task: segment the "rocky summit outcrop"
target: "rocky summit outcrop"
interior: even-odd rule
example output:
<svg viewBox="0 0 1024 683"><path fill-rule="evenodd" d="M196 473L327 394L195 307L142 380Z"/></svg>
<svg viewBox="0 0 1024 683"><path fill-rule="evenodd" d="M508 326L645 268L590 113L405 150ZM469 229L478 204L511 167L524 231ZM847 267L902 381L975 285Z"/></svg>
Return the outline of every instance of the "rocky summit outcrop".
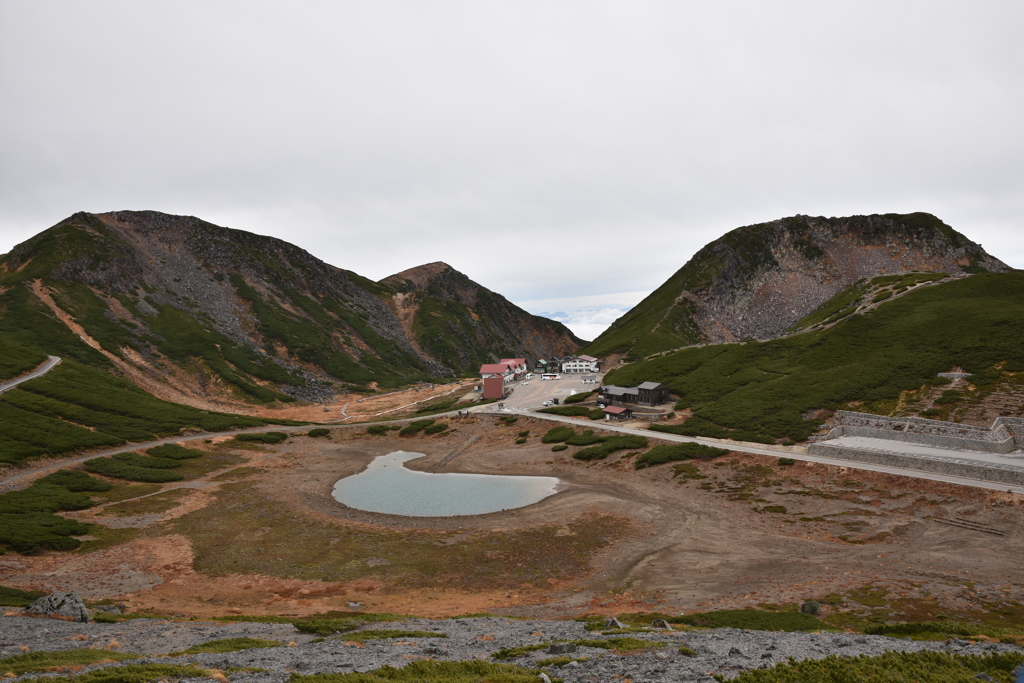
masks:
<svg viewBox="0 0 1024 683"><path fill-rule="evenodd" d="M474 363L502 354L541 355L580 345L560 324L530 315L449 268L426 282L429 296L412 285L379 283L326 263L307 252L282 240L218 226L191 216L174 216L152 211L120 211L100 214L78 213L0 256L0 338L97 366L106 366L163 398L180 402L187 396L222 401L260 402L320 399L344 387L357 389L373 384L385 387L474 373ZM458 352L433 342L433 314L423 311L425 301L429 309L459 324L445 328ZM409 306L422 313L419 325L408 313ZM453 281L458 295L440 284Z"/></svg>
<svg viewBox="0 0 1024 683"><path fill-rule="evenodd" d="M473 373L480 364L495 362L501 357L524 357L530 359L565 356L575 351L584 343L561 323L530 314L443 262L435 262L404 271L381 280L380 284L396 291L388 303L402 322L406 333L423 353L467 374Z"/></svg>
<svg viewBox="0 0 1024 683"><path fill-rule="evenodd" d="M28 613L68 618L74 621L84 623L89 621L88 611L84 603L76 593L55 592L36 600L27 607Z"/></svg>
<svg viewBox="0 0 1024 683"><path fill-rule="evenodd" d="M586 352L599 355L617 351L640 357L661 351L699 343L717 343L748 339L775 339L848 286L862 279L912 272L943 272L954 276L980 272L1003 272L1011 269L963 235L930 214L916 213L905 215L893 214L832 218L800 216L739 228L708 244L666 282L587 347Z"/></svg>

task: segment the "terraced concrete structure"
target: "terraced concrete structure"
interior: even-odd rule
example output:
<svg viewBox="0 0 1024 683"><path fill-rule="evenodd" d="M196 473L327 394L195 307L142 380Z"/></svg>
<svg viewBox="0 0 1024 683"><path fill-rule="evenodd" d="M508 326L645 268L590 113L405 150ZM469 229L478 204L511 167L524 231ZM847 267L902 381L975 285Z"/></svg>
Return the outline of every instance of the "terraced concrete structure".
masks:
<svg viewBox="0 0 1024 683"><path fill-rule="evenodd" d="M971 478L1014 485L1024 485L1024 418L998 417L990 428L914 417L888 417L840 410L835 417L837 423L824 440L808 445L808 454Z"/></svg>

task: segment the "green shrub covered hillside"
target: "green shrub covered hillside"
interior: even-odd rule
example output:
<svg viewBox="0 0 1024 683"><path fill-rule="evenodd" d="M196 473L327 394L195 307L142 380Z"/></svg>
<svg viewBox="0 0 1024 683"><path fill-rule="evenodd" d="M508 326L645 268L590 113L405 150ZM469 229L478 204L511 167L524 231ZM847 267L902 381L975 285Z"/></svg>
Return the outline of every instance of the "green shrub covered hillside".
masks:
<svg viewBox="0 0 1024 683"><path fill-rule="evenodd" d="M915 389L956 365L970 372L984 372L1004 361L1004 371L1024 371L1024 272L980 274L919 289L885 302L866 314L849 316L830 328L769 341L713 345L681 349L666 355L630 364L607 374L605 382L629 387L645 381L664 381L680 399L676 409L691 408L694 416L672 431L689 435L763 440L784 439L803 440L818 429L819 421L803 419L803 414L814 409L836 409L851 401L869 402L897 398L901 391Z"/></svg>

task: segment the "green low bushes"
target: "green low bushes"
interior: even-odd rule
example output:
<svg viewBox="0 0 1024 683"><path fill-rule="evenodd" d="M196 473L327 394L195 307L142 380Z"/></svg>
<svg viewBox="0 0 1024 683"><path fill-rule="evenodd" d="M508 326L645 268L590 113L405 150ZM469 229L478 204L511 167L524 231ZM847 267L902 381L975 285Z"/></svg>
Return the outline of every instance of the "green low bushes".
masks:
<svg viewBox="0 0 1024 683"><path fill-rule="evenodd" d="M565 441L568 445L586 446L599 443L605 440L605 437L595 436L593 430L588 430L581 434L576 434Z"/></svg>
<svg viewBox="0 0 1024 683"><path fill-rule="evenodd" d="M239 434L235 436L236 440L244 442L255 442L273 445L283 443L287 438L287 434L283 432L271 431L270 432L254 433L249 433Z"/></svg>
<svg viewBox="0 0 1024 683"><path fill-rule="evenodd" d="M566 404L571 404L584 402L593 396L597 391L590 391L588 392L579 393L568 396L562 401Z"/></svg>
<svg viewBox="0 0 1024 683"><path fill-rule="evenodd" d="M321 618L319 619L312 619L296 620L292 622L296 629L304 633L312 633L325 637L337 633L342 633L355 630L362 625L358 620L350 618L341 618L325 619Z"/></svg>
<svg viewBox="0 0 1024 683"><path fill-rule="evenodd" d="M111 483L93 477L82 471L76 470L58 470L37 480L34 484L47 484L61 487L73 492L104 492L113 488Z"/></svg>
<svg viewBox="0 0 1024 683"><path fill-rule="evenodd" d="M929 622L916 622L874 625L864 629L865 633L871 635L881 635L898 637L915 636L941 636L943 639L956 636L961 637L977 636L981 635L993 637L999 637L1007 633L1006 629L978 624L952 621L931 621Z"/></svg>
<svg viewBox="0 0 1024 683"><path fill-rule="evenodd" d="M306 436L314 438L324 437L330 435L330 430L326 428L315 428L307 432Z"/></svg>
<svg viewBox="0 0 1024 683"><path fill-rule="evenodd" d="M399 436L409 436L417 434L431 426L436 422L432 419L423 419L414 421L399 431Z"/></svg>
<svg viewBox="0 0 1024 683"><path fill-rule="evenodd" d="M747 671L728 679L731 683L801 683L807 681L827 681L831 683L857 683L863 681L875 683L906 683L911 681L953 683L977 683L980 674L987 674L985 680L1012 681L1011 671L1024 661L1024 655L1017 653L1006 653L983 655L956 655L943 652L923 651L914 653L902 652L890 652L874 657L863 655L855 658L833 655L817 660L811 659L778 664L770 669ZM716 680L722 682L727 680L722 674L713 674Z"/></svg>
<svg viewBox="0 0 1024 683"><path fill-rule="evenodd" d="M800 612L771 612L747 609L726 610L686 615L666 619L670 623L674 623L711 628L736 628L766 631L808 631L835 630L835 628L808 614Z"/></svg>
<svg viewBox="0 0 1024 683"><path fill-rule="evenodd" d="M0 586L0 606L22 607L26 607L37 599L47 594L40 591L25 591L4 586Z"/></svg>
<svg viewBox="0 0 1024 683"><path fill-rule="evenodd" d="M402 667L385 666L365 673L342 674L338 673L307 675L291 674L290 683L398 683L407 681L411 683L536 683L541 672L537 669L529 669L506 664L481 661L448 661L429 660L425 661L413 661Z"/></svg>
<svg viewBox="0 0 1024 683"><path fill-rule="evenodd" d="M695 443L681 443L679 444L665 444L657 446L640 456L635 463L635 469L641 469L669 462L695 459L702 459L706 460L715 458L731 452L728 450Z"/></svg>
<svg viewBox="0 0 1024 683"><path fill-rule="evenodd" d="M0 381L13 378L33 370L47 360L47 356L43 353L4 341L0 341Z"/></svg>
<svg viewBox="0 0 1024 683"><path fill-rule="evenodd" d="M174 459L145 456L132 452L125 452L116 454L110 457L116 460L135 467L164 470L173 469L181 466L181 462Z"/></svg>
<svg viewBox="0 0 1024 683"><path fill-rule="evenodd" d="M83 672L73 676L46 677L47 683L150 683L157 680L166 681L185 679L208 679L210 674L207 670L193 666L158 664L130 664L117 666L104 667ZM108 655L117 654L106 650L97 650L93 652L102 652Z"/></svg>
<svg viewBox="0 0 1024 683"><path fill-rule="evenodd" d="M551 448L552 452L558 452L563 451L568 449L568 446L565 444L557 444Z"/></svg>
<svg viewBox="0 0 1024 683"><path fill-rule="evenodd" d="M374 425L367 427L367 434L379 436L386 435L390 431L399 430L400 427L389 425Z"/></svg>
<svg viewBox="0 0 1024 683"><path fill-rule="evenodd" d="M186 654L215 653L226 653L247 650L247 649L275 647L284 645L282 641L260 639L245 637L236 637L238 638L220 639L194 645L182 652Z"/></svg>
<svg viewBox="0 0 1024 683"><path fill-rule="evenodd" d="M79 546L81 542L71 536L87 534L91 526L47 512L31 512L19 514L0 514L0 542L22 554L32 553L40 548L48 548L54 550L73 550Z"/></svg>
<svg viewBox="0 0 1024 683"><path fill-rule="evenodd" d="M426 427L423 430L425 434L435 434L440 433L448 429L449 425L446 423L437 422Z"/></svg>
<svg viewBox="0 0 1024 683"><path fill-rule="evenodd" d="M648 440L643 437L632 435L617 435L603 438L601 444L582 449L573 455L574 459L585 460L605 459L608 455L620 450L630 450L648 447Z"/></svg>
<svg viewBox="0 0 1024 683"><path fill-rule="evenodd" d="M700 417L690 417L682 425L669 425L651 424L649 430L688 436L727 439L759 443L772 444L776 443L771 437L760 434L751 429L726 429Z"/></svg>
<svg viewBox="0 0 1024 683"><path fill-rule="evenodd" d="M8 492L0 496L0 513L9 514L16 514L34 512L50 512L78 510L86 509L94 504L84 492L71 491L61 486L45 483L36 482L26 489Z"/></svg>
<svg viewBox="0 0 1024 683"><path fill-rule="evenodd" d="M575 436L575 432L571 427L561 426L550 429L542 438L542 443L554 443L563 442L572 437Z"/></svg>
<svg viewBox="0 0 1024 683"><path fill-rule="evenodd" d="M90 525L58 516L54 512L86 509L94 504L84 491L110 489L104 483L85 474L60 471L38 480L26 489L11 492L0 495L0 543L20 553L30 553L42 548L57 550L71 550L80 546L80 541L71 537L88 533ZM53 482L63 480L77 489L73 491Z"/></svg>
<svg viewBox="0 0 1024 683"><path fill-rule="evenodd" d="M147 449L146 453L151 456L159 458L167 458L177 460L192 459L201 457L205 454L200 450L188 448L175 444L165 444L163 445Z"/></svg>
<svg viewBox="0 0 1024 683"><path fill-rule="evenodd" d="M32 672L44 672L59 667L84 666L100 662L121 661L138 658L139 655L102 649L82 649L31 652L0 659L0 670L20 675Z"/></svg>
<svg viewBox="0 0 1024 683"><path fill-rule="evenodd" d="M183 475L168 471L136 466L122 461L107 457L90 459L84 463L84 467L87 471L105 476L132 481L148 483L165 483L183 480Z"/></svg>

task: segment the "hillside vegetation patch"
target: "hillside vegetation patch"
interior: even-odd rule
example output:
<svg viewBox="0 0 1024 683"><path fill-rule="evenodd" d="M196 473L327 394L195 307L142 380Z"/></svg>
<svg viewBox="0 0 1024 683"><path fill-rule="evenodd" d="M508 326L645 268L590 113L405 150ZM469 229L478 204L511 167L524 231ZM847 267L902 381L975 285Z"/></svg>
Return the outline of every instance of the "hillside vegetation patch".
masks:
<svg viewBox="0 0 1024 683"><path fill-rule="evenodd" d="M656 446L639 457L635 463L635 468L640 469L670 462L695 459L710 460L729 453L729 450L695 443L681 443L679 444L664 444Z"/></svg>
<svg viewBox="0 0 1024 683"><path fill-rule="evenodd" d="M875 657L864 655L855 658L832 655L816 660L810 659L779 664L769 669L744 672L728 680L734 683L796 683L800 681L827 681L837 683L855 683L861 681L871 681L875 683L905 683L909 681L955 683L977 683L980 674L986 674L988 680L1012 683L1010 672L1024 660L1024 655L1017 653L1005 653L986 655L956 655L943 652L924 651L915 653L891 652ZM715 681L723 682L727 680L724 675L714 674Z"/></svg>
<svg viewBox="0 0 1024 683"><path fill-rule="evenodd" d="M606 376L607 383L632 387L643 381L664 381L680 399L676 409L690 408L694 415L679 427L654 426L658 430L701 436L749 440L753 437L802 441L819 429L822 419L803 419L803 414L820 409L834 410L851 401L897 400L902 391L914 390L956 365L976 374L1004 361L1006 371L1024 370L1024 349L1018 341L1024 337L1024 272L999 274L984 273L912 291L864 315L852 316L832 328L769 341L688 348L616 369Z"/></svg>

